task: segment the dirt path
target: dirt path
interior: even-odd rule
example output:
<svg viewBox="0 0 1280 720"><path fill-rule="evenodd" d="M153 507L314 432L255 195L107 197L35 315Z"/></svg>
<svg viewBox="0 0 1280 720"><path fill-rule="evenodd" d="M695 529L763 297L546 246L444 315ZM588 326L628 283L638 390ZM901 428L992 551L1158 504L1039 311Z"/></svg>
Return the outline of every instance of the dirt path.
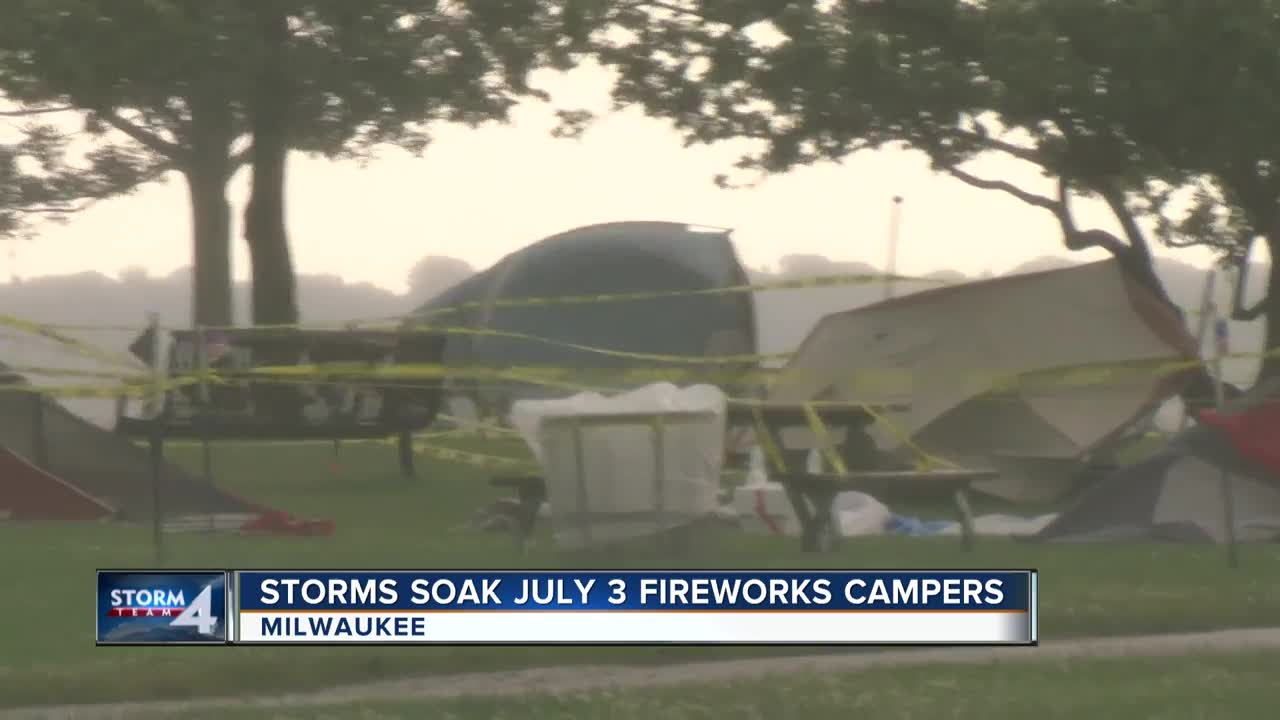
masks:
<svg viewBox="0 0 1280 720"><path fill-rule="evenodd" d="M507 672L424 677L336 687L321 691L244 699L213 699L34 708L0 712L0 718L15 720L111 720L144 717L180 717L183 712L223 709L273 708L282 710L364 702L434 698L439 699L470 695L511 695L542 692L558 693L604 689L682 685L757 678L770 675L816 672L852 672L874 668L937 663L979 663L1005 659L1032 660L1104 657L1153 657L1268 649L1280 650L1280 627L1205 633L1070 640L1044 643L1039 648L969 648L891 651L842 655L749 659L652 667L596 666L546 668Z"/></svg>

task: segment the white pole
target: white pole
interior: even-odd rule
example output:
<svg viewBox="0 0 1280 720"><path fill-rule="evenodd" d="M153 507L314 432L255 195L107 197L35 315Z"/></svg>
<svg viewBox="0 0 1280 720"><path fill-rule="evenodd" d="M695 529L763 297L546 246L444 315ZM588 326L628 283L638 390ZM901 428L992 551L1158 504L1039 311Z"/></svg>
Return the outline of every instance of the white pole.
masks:
<svg viewBox="0 0 1280 720"><path fill-rule="evenodd" d="M151 311L148 315L148 328L151 333L152 377L153 386L150 395L150 407L148 415L157 418L163 413L165 398L164 388L167 370L163 350L162 332L160 326L159 314Z"/></svg>
<svg viewBox="0 0 1280 720"><path fill-rule="evenodd" d="M1216 268L1211 268L1207 274L1203 288L1198 317L1196 338L1197 342L1197 352L1203 354L1205 337L1208 331L1212 327L1217 315L1214 294L1217 272ZM1181 429L1186 429L1192 418L1190 408L1186 407L1184 401Z"/></svg>
<svg viewBox="0 0 1280 720"><path fill-rule="evenodd" d="M1227 318L1219 317L1215 303L1213 307L1215 338L1213 369L1215 401L1220 420L1224 409L1224 399L1222 361L1229 351L1229 327ZM1236 532L1233 479L1230 472L1224 467L1220 476L1223 505L1224 538L1227 548L1228 564L1233 568L1238 567L1238 558Z"/></svg>
<svg viewBox="0 0 1280 720"><path fill-rule="evenodd" d="M888 257L886 267L886 273L891 276L885 283L885 299L890 299L894 297L894 283L891 277L897 274L897 252L900 234L901 208L904 197L895 195L892 200L889 235L888 240Z"/></svg>

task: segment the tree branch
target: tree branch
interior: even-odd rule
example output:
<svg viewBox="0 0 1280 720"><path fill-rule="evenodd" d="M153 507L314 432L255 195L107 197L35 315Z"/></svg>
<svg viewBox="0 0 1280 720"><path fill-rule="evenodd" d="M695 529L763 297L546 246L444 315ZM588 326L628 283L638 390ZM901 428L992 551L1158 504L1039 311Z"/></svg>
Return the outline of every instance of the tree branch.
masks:
<svg viewBox="0 0 1280 720"><path fill-rule="evenodd" d="M1104 249L1114 257L1123 259L1135 269L1151 274L1150 280L1163 290L1154 274L1149 246L1144 235L1126 204L1126 195L1109 180L1102 180L1091 184L1091 189L1101 195L1120 224L1128 240L1128 244L1109 232L1098 229L1079 231L1071 217L1070 208L1070 181L1064 173L1059 172L1059 201L1062 213L1059 219L1064 232L1064 243L1069 250L1075 251L1096 248ZM1066 141L1068 149L1078 140L1070 117L1062 112L1053 122Z"/></svg>
<svg viewBox="0 0 1280 720"><path fill-rule="evenodd" d="M1057 214L1059 209L1057 203L1050 199L1024 190L1006 181L980 178L954 166L943 168L955 178L971 186L987 190L997 190L1008 194L1028 204L1048 210Z"/></svg>
<svg viewBox="0 0 1280 720"><path fill-rule="evenodd" d="M1070 203L1070 182L1063 176L1058 177L1058 198L1053 211L1058 220L1064 236L1064 246L1071 251L1081 251L1094 248L1100 248L1117 257L1129 255L1130 247L1109 232L1097 229L1084 231L1080 231L1074 221Z"/></svg>
<svg viewBox="0 0 1280 720"><path fill-rule="evenodd" d="M25 117L46 114L50 114L69 111L77 109L73 106L55 106L43 108L25 108L18 110L4 110L0 111L0 117Z"/></svg>
<svg viewBox="0 0 1280 720"><path fill-rule="evenodd" d="M1097 229L1080 231L1074 221L1070 207L1070 183L1066 178L1060 176L1058 186L1058 209L1056 213L1064 235L1064 244L1069 251L1080 251L1095 248L1102 248L1117 257L1128 253L1129 246L1109 232Z"/></svg>
<svg viewBox="0 0 1280 720"><path fill-rule="evenodd" d="M1234 310L1231 316L1233 320L1245 322L1252 321L1267 314L1268 297L1265 297L1252 307L1241 307Z"/></svg>
<svg viewBox="0 0 1280 720"><path fill-rule="evenodd" d="M1125 202L1125 194L1108 181L1098 191L1110 208L1122 227L1132 251L1138 254L1149 262L1151 258L1150 248L1142 231Z"/></svg>
<svg viewBox="0 0 1280 720"><path fill-rule="evenodd" d="M1064 236L1064 243L1069 250L1083 249L1073 247L1079 232L1071 212L1070 201L1070 184L1064 176L1059 175L1058 182L1058 208L1057 217Z"/></svg>
<svg viewBox="0 0 1280 720"><path fill-rule="evenodd" d="M61 206L57 205L39 206L23 206L19 208L21 213L26 214L47 214L51 215L66 214L74 214L85 208L89 203L81 206Z"/></svg>
<svg viewBox="0 0 1280 720"><path fill-rule="evenodd" d="M669 11L678 14L686 15L704 20L708 19L706 15L684 7L672 2L667 2L663 0L638 0L629 5L634 8L645 7L650 7Z"/></svg>
<svg viewBox="0 0 1280 720"><path fill-rule="evenodd" d="M1077 251L1095 248L1102 248L1116 257L1127 256L1132 252L1132 248L1111 233L1101 229L1093 229L1084 231L1078 231L1064 240L1068 250Z"/></svg>
<svg viewBox="0 0 1280 720"><path fill-rule="evenodd" d="M1023 147L995 138L988 132L980 133L956 129L948 132L951 136L968 140L974 142L991 150L1002 152L1016 158L1044 168L1044 160L1036 149Z"/></svg>
<svg viewBox="0 0 1280 720"><path fill-rule="evenodd" d="M113 110L95 110L104 120L137 142L151 150L174 160L186 159L187 151L180 145L170 142L122 117Z"/></svg>
<svg viewBox="0 0 1280 720"><path fill-rule="evenodd" d="M82 197L83 202L76 204L68 202L64 204L55 202L51 204L39 205L24 205L17 209L24 214L55 215L70 215L79 213L98 203L126 192L118 189L101 188L96 191L89 193ZM173 169L175 163L167 162L153 167L150 171L138 177L136 182L131 184L133 188L154 181Z"/></svg>

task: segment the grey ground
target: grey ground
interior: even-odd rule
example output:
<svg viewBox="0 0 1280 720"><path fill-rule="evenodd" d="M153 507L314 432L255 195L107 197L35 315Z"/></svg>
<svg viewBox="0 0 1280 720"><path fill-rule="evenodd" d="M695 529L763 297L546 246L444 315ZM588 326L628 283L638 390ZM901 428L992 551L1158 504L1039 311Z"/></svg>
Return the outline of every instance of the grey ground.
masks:
<svg viewBox="0 0 1280 720"><path fill-rule="evenodd" d="M1280 649L1280 627L1204 633L1049 641L1033 648L967 648L891 651L837 655L751 659L648 667L600 666L543 668L509 672L420 677L331 688L313 692L244 699L214 699L32 708L0 712L0 718L17 720L70 719L101 720L146 717L180 717L183 712L258 708L283 710L367 702L538 693L554 693L623 688L671 686L757 678L770 675L804 673L851 672L875 668L938 663L981 663L1013 658L1019 661L1099 657L1155 657L1270 649Z"/></svg>

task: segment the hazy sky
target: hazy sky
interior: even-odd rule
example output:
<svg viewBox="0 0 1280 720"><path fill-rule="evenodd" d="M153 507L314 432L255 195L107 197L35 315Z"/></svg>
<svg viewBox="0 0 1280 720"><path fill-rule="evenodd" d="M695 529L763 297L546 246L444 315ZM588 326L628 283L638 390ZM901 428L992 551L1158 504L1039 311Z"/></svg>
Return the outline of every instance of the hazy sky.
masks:
<svg viewBox="0 0 1280 720"><path fill-rule="evenodd" d="M905 196L898 271L918 274L945 267L968 273L1003 270L1035 256L1063 253L1053 217L999 193L977 190L930 171L922 156L895 150L857 156L842 165L817 166L774 177L754 189L720 190L711 181L740 154L736 148L682 147L678 136L665 124L636 112L606 117L577 142L550 138L555 116L550 106L534 105L518 109L510 125L477 129L442 127L421 159L390 147L367 166L294 156L289 167L288 220L297 269L307 273L329 273L403 292L407 268L425 254L453 255L481 268L519 247L556 232L591 223L626 220L668 220L733 228L740 259L752 266L771 264L787 253L812 253L884 266L892 195ZM160 275L190 263L190 220L185 184L176 176L131 196L98 205L63 226L49 225L35 241L22 243L2 278L95 270L111 275L134 264ZM607 75L587 69L543 81L560 106L606 108ZM1016 162L991 159L971 166L978 174L1019 181L1029 188L1052 189L1045 181ZM243 171L230 190L237 222L234 275L245 279L248 267L237 221L248 186ZM1079 204L1080 225L1114 229L1106 210ZM1209 260L1205 253L1182 251L1176 257L1199 265Z"/></svg>

